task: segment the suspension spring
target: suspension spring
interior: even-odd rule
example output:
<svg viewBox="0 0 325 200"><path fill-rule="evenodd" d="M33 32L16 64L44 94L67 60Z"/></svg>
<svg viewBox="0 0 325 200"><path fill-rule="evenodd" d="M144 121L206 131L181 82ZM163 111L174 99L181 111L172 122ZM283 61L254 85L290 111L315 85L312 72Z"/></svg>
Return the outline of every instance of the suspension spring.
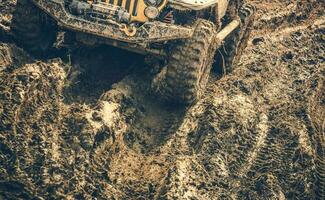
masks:
<svg viewBox="0 0 325 200"><path fill-rule="evenodd" d="M174 22L174 18L173 11L172 10L168 12L164 17L162 21L163 22L169 24L174 24L175 20Z"/></svg>

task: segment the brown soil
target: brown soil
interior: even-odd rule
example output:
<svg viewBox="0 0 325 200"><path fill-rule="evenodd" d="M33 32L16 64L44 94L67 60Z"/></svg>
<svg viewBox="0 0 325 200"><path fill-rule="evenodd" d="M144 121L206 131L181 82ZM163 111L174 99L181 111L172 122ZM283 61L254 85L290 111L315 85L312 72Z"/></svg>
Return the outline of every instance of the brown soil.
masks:
<svg viewBox="0 0 325 200"><path fill-rule="evenodd" d="M38 61L10 40L10 18L15 5L12 0L0 0L0 194L0 199L286 199L323 199L325 195L325 53L325 16L323 12L324 5L318 1L252 1L257 7L258 15L249 43L234 72L224 77L212 76L206 93L203 99L187 109L174 105L165 105L150 93L150 83L156 72L155 67L145 65L141 56L104 46L79 48L59 57L54 55L49 59Z"/></svg>

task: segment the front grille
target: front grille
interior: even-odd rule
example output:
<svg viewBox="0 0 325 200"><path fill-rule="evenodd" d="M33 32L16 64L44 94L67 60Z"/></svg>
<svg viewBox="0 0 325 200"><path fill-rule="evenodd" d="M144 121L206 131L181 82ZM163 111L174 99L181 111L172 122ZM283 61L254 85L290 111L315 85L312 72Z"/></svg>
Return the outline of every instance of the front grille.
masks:
<svg viewBox="0 0 325 200"><path fill-rule="evenodd" d="M136 0L105 0L107 1L102 1L102 2L111 4L112 5L118 6L124 8L127 12L131 14L131 16L136 17L138 14L138 2L140 1Z"/></svg>

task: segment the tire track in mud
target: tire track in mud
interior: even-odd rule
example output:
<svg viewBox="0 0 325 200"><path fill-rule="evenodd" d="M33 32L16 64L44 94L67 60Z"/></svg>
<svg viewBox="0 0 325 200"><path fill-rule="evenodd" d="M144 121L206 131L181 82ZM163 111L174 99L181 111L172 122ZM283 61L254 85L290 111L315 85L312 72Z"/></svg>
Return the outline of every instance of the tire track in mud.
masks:
<svg viewBox="0 0 325 200"><path fill-rule="evenodd" d="M41 166L46 165L47 162L51 162L51 157L45 150L53 145L44 139L52 136L49 132L56 132L57 128L54 124L59 123L56 108L63 108L63 105L59 104L58 99L62 85L62 81L65 77L63 71L56 62L46 64L39 62L27 63L31 61L22 51L13 46L9 46L1 44L2 53L8 53L11 59L2 66L0 73L1 78L0 91L2 112L0 114L0 129L1 137L0 141L1 145L9 149L15 157L9 158L13 160L1 159L1 179L5 189L0 191L1 195L6 195L2 198L10 198L6 194L12 192L13 196L24 198L32 198L24 193L28 190L31 195L38 190L36 184L38 179L44 178L44 172ZM11 182L9 177L13 178L22 171L27 174L21 174L21 177L14 181L18 182L11 187L5 188ZM19 193L11 189L15 186L23 188ZM45 127L46 122L53 122L52 126ZM29 181L28 177L33 178L37 177L33 181Z"/></svg>
<svg viewBox="0 0 325 200"><path fill-rule="evenodd" d="M264 173L267 171L272 170L272 166L281 166L285 158L289 157L294 155L293 159L297 162L302 162L303 159L305 163L309 163L314 166L310 161L313 154L311 150L313 145L311 143L310 130L306 128L308 128L308 121L307 125L302 127L300 131L296 130L292 127L299 127L302 125L298 123L293 121L293 116L297 115L294 112L303 112L304 108L301 102L303 98L304 99L301 95L299 100L295 94L290 98L293 98L299 106L297 107L283 104L283 108L288 110L279 110L279 107L272 111L267 112L273 115L269 116L270 120L269 124L277 124L274 126L270 127L270 130L262 148L257 157L255 165L254 164L255 169L262 168ZM304 189L306 191L300 191L300 195L298 190L294 192L285 193L285 191L291 187L298 187L291 185L289 188L280 190L280 188L287 187L283 180L281 180L281 177L287 177L286 181L296 179L300 176L291 177L284 173L284 174L278 176L279 180L275 180L273 176L266 179L266 183L271 185L266 186L272 188L272 184L283 185L279 188L274 188L276 196L284 196L292 198L292 197L301 198L308 198L305 196L307 194L312 195L311 187L308 187L309 184L298 186ZM286 32L286 35L278 34L278 40L276 38L272 38L272 42L279 42L287 48L290 48L290 46L287 39L283 39L289 36L294 38L292 43L298 46L302 45L296 41L304 41L305 44L314 44L313 46L308 48L311 52L314 48L319 50L318 46L322 43L311 42L318 39L312 40L308 38L309 41L307 42L302 39L300 34L303 29L297 28L299 29L291 29L291 32ZM304 56L304 53L298 50L296 51L294 56L300 53L301 58L298 62L302 65L308 70L313 69L311 68L314 64L318 63L318 70L322 69L322 65L319 64L322 63L321 59L317 62L309 65L302 59L309 59L313 60L313 58L308 58L309 54L307 53L308 56ZM314 27L316 33L324 29L324 21L322 18L320 21L316 21L314 25L318 28ZM305 89L301 90L298 86L298 88L288 88L283 91L283 95L287 93L290 95L289 97L296 92L295 89L301 93ZM300 73L298 80L295 81L293 85L299 81L304 80L303 76L307 75L305 70L305 72ZM288 76L297 76L294 69L292 75L281 72L281 74ZM287 57L288 53L284 53L282 59L284 58L285 62L288 62ZM301 154L298 161L296 157L297 151L301 151ZM289 119L285 119L288 117L281 116L286 113L291 113ZM255 179L250 175L252 175L252 171L248 171L249 179ZM280 128L275 136L273 133L275 126L276 129ZM295 171L296 166L287 171ZM318 54L323 54L324 50L320 50ZM269 163L272 159L276 161L276 163ZM292 70L290 63L288 69ZM305 77L308 81L311 77ZM278 120L283 118L283 122L279 121ZM309 173L309 179L312 180L312 179ZM281 75L277 81L281 80ZM286 98L281 101L286 102ZM286 132L283 136L281 132ZM281 64L280 66L282 67L285 65ZM271 92L273 88L269 88ZM314 185L316 189L318 185ZM277 114L275 116L271 113ZM308 28L313 26L309 25ZM321 24L321 26L317 27L317 26ZM302 36L306 38L306 35ZM287 43L283 43L284 40ZM274 69L277 71L280 69ZM294 110L298 108L298 111ZM281 146L285 144L287 146ZM279 160L275 159L273 158L278 158ZM277 88L282 88L280 87L274 87ZM305 93L306 95L309 93ZM281 142L285 138L285 140ZM293 135L291 134L296 133Z"/></svg>
<svg viewBox="0 0 325 200"><path fill-rule="evenodd" d="M312 124L311 125L315 131L313 138L314 147L315 151L314 159L315 159L314 163L316 168L315 171L315 191L316 199L323 199L325 196L325 171L324 173L325 165L325 122L324 118L325 114L324 101L324 96L325 98L324 91L325 81L324 77L325 69L321 73L323 76L322 80L317 86L316 90L310 99L309 105L308 112L310 116Z"/></svg>
<svg viewBox="0 0 325 200"><path fill-rule="evenodd" d="M315 18L322 15L321 7L324 7L324 2L320 2L316 0L304 0L275 2L275 1L270 2L251 0L250 2L257 6L259 8L257 11L257 17L259 20L255 23L254 28L256 30L270 30L274 31L278 29L284 28L288 26L298 25L306 20L310 19Z"/></svg>
<svg viewBox="0 0 325 200"><path fill-rule="evenodd" d="M289 77L296 76L295 70L290 69L291 65L288 65L290 71L284 72L280 68L272 69L278 72L271 74L269 70L264 74L267 78L264 87L266 86L265 92L259 90L263 84L256 82L243 81L240 85L237 85L242 93L252 95L250 89L256 89L259 94L253 93L252 99L255 101L260 101L257 99L260 94L263 97L265 102L259 102L262 103L267 103L269 108L259 108L258 104L253 106L266 112L271 114L269 118L261 117L263 119L258 126L264 126L264 128L260 128L260 133L252 138L243 139L252 142L253 140L253 144L241 144L240 147L236 146L237 142L241 143L241 139L239 140L233 139L229 141L225 140L226 138L221 138L213 140L209 135L213 133L215 134L220 133L228 135L224 131L220 131L220 127L211 124L206 127L205 122L214 119L218 126L218 113L224 111L218 107L217 111L212 111L214 107L201 104L207 103L210 104L213 100L204 101L196 105L188 112L182 125L176 134L175 141L178 141L178 145L173 145L181 147L183 149L183 154L191 154L189 148L184 148L188 146L187 136L194 137L194 148L207 148L204 156L208 157L212 154L217 152L223 149L226 150L232 147L226 147L222 145L229 144L237 147L233 152L229 151L230 155L235 156L234 162L237 166L231 171L231 161L228 165L229 169L225 170L226 174L232 171L232 175L236 175L233 182L235 188L240 188L242 184L246 186L245 181L241 184L236 186L236 179L237 173L245 179L247 175L254 180L250 173L254 172L256 170L262 170L261 173L266 173L266 177L261 180L260 184L266 184L270 191L261 191L263 194L275 197L285 196L289 197L304 198L308 198L304 195L312 195L312 190L310 186L313 180L313 165L310 161L313 154L307 149L311 149L310 138L308 139L306 127L299 132L295 127L301 126L292 121L284 122L276 121L283 118L286 111L285 109L288 108L290 112L290 118L294 119L295 112L299 112L294 109L304 109L302 108L288 107L286 102L294 100L300 102L295 96L296 89L299 91L299 87L294 89L294 90L283 83L287 82ZM314 44L315 46L311 46L309 50L313 51L313 47L321 51L315 54L303 53L299 51L303 55L316 55L324 53L324 49L320 50L316 45L320 45L323 43L309 43L308 40L313 41L308 36L312 31L302 37L308 37L307 42L302 39L300 34L302 30L301 28L287 32L287 36L281 38L294 37L293 45L297 45L297 48L303 45L296 42L297 41L304 41L304 44ZM297 177L293 177L289 174L297 170L296 167L306 166L306 163L311 163L307 170L311 170L308 176L309 182L303 184L306 185L287 185L283 179L282 175L287 178L295 184L297 180L303 178L303 176ZM272 172L274 166L278 166L289 165L288 161L284 161L290 156L294 156L293 159L298 159L299 165L294 167L283 174L275 172L276 175L269 173L270 169ZM287 60L287 48L291 47L290 45L282 43L280 38L280 44L284 44L284 48L278 53L283 52L283 60L279 62L278 61L276 66L283 68L286 62L291 62ZM321 58L316 61L309 57L309 64L305 63L307 61L299 60L302 68L302 63L306 64L308 70L313 71L312 66L317 63L319 68L317 69L321 69ZM207 92L214 95L214 98L219 98L224 100L219 100L224 104L228 104L234 96L228 100L223 98L225 92L212 91ZM322 33L324 23L324 19L319 21L316 21L314 31ZM199 143L208 138L209 143L207 144L211 145L215 142L216 147L210 147L210 149ZM303 191L298 191L300 190L289 192L296 187L300 187L304 188ZM282 82L282 87L279 88L275 86L277 82ZM203 118L203 125L199 125L198 118ZM282 99L283 104L281 109L281 105L274 108L274 105L281 103L281 99ZM268 128L264 125L269 123L276 124ZM251 68L255 73L261 71L261 69ZM301 157L295 158L297 152L301 151ZM236 189L239 195L245 195L245 193ZM227 113L220 114L223 118L227 118ZM274 88L273 91L279 90L275 93L267 94ZM259 188L251 188L253 192L259 190ZM277 55L271 55L271 60L277 57ZM308 76L304 71L300 76ZM243 167L237 168L239 163L241 162ZM221 87L225 91L229 86ZM237 132L235 133L237 134L245 136L243 133ZM322 177L322 173L320 170L318 177ZM273 42L273 38L268 40L271 44ZM263 54L263 49L261 53L264 57L269 53ZM248 131L259 130L259 128L255 128ZM224 165L220 162L219 162L219 168ZM298 82L304 78L300 77L296 82ZM234 130L244 130L238 127ZM251 86L255 87L260 85L258 88L250 88ZM219 153L220 157L226 153ZM183 160L183 156L180 156L179 160ZM249 106L245 105L244 107L246 110ZM231 85L231 80L226 83ZM215 88L220 88L218 83ZM191 169L187 172L191 175ZM196 132L197 136L191 133ZM245 66L250 66L247 62ZM244 149L248 147L248 152ZM280 97L284 94L286 97ZM319 186L314 185L316 189ZM272 79L275 83L270 82ZM171 188L170 191L176 190ZM232 113L231 117L235 117ZM276 134L272 133L276 130ZM252 85L247 85L247 82ZM319 166L322 166L320 161ZM266 56L264 60L268 59ZM268 119L269 122L264 121ZM238 120L242 123L244 121ZM272 113L275 111L274 116ZM235 119L239 120L236 116ZM284 41L288 41L286 38ZM256 60L252 61L256 63ZM313 74L317 72L311 72ZM232 81L236 83L238 81ZM230 88L231 91L234 88ZM291 95L295 95L292 98ZM199 130L201 126L202 130ZM310 142L306 143L306 140ZM258 198L258 195L254 197ZM233 91L227 92L232 93ZM254 65L255 63L250 63ZM272 110L276 108L273 112ZM192 118L195 114L196 116ZM247 127L245 127L244 132ZM258 85L254 84L259 83Z"/></svg>

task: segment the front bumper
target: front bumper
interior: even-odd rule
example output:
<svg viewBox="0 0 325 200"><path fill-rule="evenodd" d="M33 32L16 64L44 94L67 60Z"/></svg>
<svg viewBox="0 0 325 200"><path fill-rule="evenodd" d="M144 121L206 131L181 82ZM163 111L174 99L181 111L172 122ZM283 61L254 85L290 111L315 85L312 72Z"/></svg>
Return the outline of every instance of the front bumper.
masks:
<svg viewBox="0 0 325 200"><path fill-rule="evenodd" d="M146 43L159 42L171 40L180 39L190 38L193 32L193 28L163 23L158 21L150 22L146 22L139 27L136 28L136 32L131 36L126 34L121 28L120 23L112 21L114 23L108 24L87 20L81 16L76 16L69 13L66 9L63 0L32 0L38 7L46 12L56 20L61 27L79 32L87 33L93 35L113 40L116 40L129 43Z"/></svg>

